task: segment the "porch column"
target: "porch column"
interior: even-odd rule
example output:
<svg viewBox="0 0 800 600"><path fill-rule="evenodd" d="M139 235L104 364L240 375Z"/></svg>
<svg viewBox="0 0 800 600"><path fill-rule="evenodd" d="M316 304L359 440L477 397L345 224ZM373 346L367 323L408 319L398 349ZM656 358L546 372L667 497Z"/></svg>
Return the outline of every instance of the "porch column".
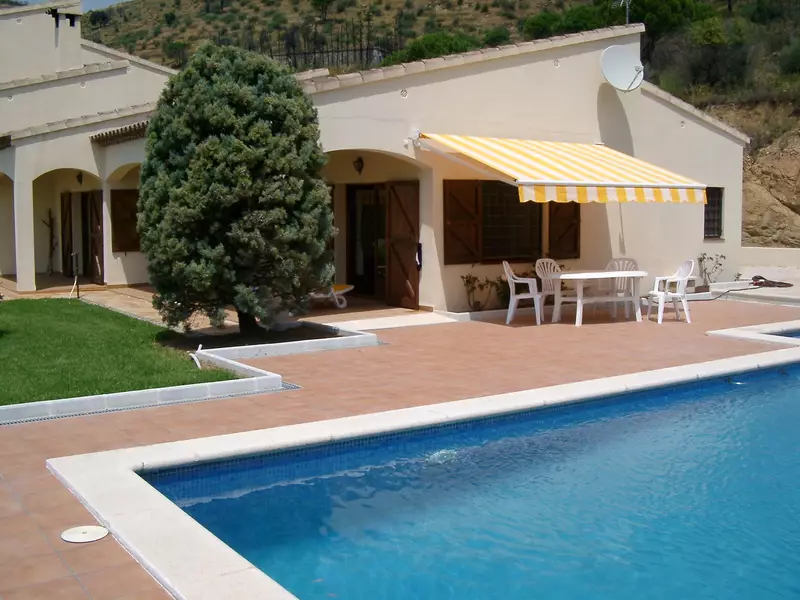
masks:
<svg viewBox="0 0 800 600"><path fill-rule="evenodd" d="M442 190L443 182L439 174L433 169L421 169L419 179L420 227L420 242L422 246L422 265L419 289L419 300L420 306L440 310L448 309L447 292L443 278L442 265L442 258L444 219Z"/></svg>
<svg viewBox="0 0 800 600"><path fill-rule="evenodd" d="M102 184L102 203L103 255L103 280L106 285L111 285L117 283L114 279L113 266L112 235L111 208L111 183L104 180Z"/></svg>
<svg viewBox="0 0 800 600"><path fill-rule="evenodd" d="M17 292L36 291L35 276L34 214L33 195L33 182L28 179L14 179L14 221L16 264L16 282Z"/></svg>

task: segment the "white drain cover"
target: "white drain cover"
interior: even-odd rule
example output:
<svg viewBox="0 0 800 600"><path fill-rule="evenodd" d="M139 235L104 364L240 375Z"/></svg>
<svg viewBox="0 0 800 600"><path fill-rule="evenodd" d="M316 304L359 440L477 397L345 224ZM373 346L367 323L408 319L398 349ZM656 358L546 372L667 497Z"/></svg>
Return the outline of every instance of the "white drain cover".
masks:
<svg viewBox="0 0 800 600"><path fill-rule="evenodd" d="M108 534L108 530L101 526L90 525L86 526L81 526L72 528L65 531L61 534L62 539L67 542L74 543L85 543L97 541L107 536Z"/></svg>

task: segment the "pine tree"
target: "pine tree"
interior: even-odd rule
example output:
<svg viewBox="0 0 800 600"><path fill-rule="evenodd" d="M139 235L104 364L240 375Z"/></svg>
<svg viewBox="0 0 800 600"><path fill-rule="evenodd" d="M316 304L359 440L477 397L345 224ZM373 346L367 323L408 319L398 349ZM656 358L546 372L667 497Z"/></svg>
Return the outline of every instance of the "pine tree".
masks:
<svg viewBox="0 0 800 600"><path fill-rule="evenodd" d="M233 307L238 313L240 329L245 334L258 331L257 318L268 327L279 312L301 310L307 307L309 291L328 284L334 276L330 243L335 232L328 188L319 173L326 160L320 145L316 109L288 69L267 57L241 49L204 44L192 57L184 70L170 78L150 123L141 175L138 224L142 249L148 260L150 280L156 290L153 303L169 326L186 323L193 314L202 313L219 323L225 308Z"/></svg>

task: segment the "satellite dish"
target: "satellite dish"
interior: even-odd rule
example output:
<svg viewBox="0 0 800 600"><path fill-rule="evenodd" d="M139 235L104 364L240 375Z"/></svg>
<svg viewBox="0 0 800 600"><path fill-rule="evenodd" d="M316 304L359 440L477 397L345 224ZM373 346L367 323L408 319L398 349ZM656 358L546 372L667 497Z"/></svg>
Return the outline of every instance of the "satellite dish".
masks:
<svg viewBox="0 0 800 600"><path fill-rule="evenodd" d="M601 58L601 68L606 81L618 90L625 92L637 89L643 83L644 71L643 66L635 52L630 47L615 45L607 47L603 52Z"/></svg>

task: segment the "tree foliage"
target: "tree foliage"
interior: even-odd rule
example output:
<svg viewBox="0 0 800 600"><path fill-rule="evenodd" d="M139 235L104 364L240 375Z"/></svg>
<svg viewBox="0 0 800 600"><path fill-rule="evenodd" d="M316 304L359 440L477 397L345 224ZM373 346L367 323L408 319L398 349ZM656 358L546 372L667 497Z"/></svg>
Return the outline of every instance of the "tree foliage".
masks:
<svg viewBox="0 0 800 600"><path fill-rule="evenodd" d="M100 27L108 25L110 21L110 18L107 12L103 10L95 10L89 12L89 21L92 26L96 27Z"/></svg>
<svg viewBox="0 0 800 600"><path fill-rule="evenodd" d="M169 325L184 323L195 313L203 313L218 321L224 308L233 306L239 314L240 327L244 333L256 329L256 317L268 326L280 311L305 308L309 291L331 282L333 271L329 246L334 233L328 188L319 174L326 160L320 146L316 110L288 69L264 56L233 47L205 44L191 57L186 68L169 80L149 126L145 161L142 165L138 225L142 248L147 257L151 282L156 289L154 304Z"/></svg>
<svg viewBox="0 0 800 600"><path fill-rule="evenodd" d="M333 3L333 0L311 0L311 6L318 12L319 16L323 21L327 19L328 10Z"/></svg>

